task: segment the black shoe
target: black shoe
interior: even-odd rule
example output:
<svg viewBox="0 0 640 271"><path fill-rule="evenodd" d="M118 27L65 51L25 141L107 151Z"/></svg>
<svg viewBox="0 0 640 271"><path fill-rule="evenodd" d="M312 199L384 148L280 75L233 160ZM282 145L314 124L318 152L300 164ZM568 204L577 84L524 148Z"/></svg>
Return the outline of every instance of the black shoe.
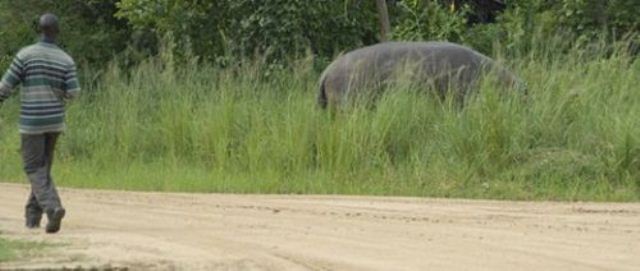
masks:
<svg viewBox="0 0 640 271"><path fill-rule="evenodd" d="M46 229L45 228L46 233L55 233L59 231L60 230L62 218L65 216L65 209L58 207L59 208L51 209L47 210L48 224L47 222Z"/></svg>
<svg viewBox="0 0 640 271"><path fill-rule="evenodd" d="M35 229L40 227L40 225L41 217L33 218L35 217L31 217L26 219L26 227L29 229Z"/></svg>

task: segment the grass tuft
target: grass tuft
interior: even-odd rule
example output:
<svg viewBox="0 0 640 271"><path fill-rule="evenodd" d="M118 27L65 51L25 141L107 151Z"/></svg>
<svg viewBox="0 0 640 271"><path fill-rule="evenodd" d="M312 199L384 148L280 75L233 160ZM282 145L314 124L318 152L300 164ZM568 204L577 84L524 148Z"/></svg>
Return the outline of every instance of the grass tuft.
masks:
<svg viewBox="0 0 640 271"><path fill-rule="evenodd" d="M640 111L640 64L631 57L621 53L585 57L584 51L577 50L567 55L538 59L536 53L511 61L515 71L528 83L529 95L526 100L515 94L500 94L489 84L484 84L463 108L436 99L401 85L387 92L374 107L356 106L335 115L321 110L315 104L317 74L308 60L302 61L291 71L268 71L259 65L222 69L203 65L175 68L159 61L149 61L125 73L116 67L107 70L102 81L68 108L68 130L59 145L54 173L57 182L63 186L143 190L254 193L327 193L485 198L528 200L559 200L636 201L640 199L640 126L637 121ZM0 110L3 121L0 125L0 180L23 180L19 152L19 137L13 123L17 123L18 103L15 99Z"/></svg>

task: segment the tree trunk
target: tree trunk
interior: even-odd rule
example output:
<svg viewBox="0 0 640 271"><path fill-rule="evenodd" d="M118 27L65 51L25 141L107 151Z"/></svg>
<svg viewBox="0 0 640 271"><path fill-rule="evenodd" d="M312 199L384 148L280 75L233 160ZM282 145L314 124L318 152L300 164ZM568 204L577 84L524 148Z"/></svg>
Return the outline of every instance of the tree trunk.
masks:
<svg viewBox="0 0 640 271"><path fill-rule="evenodd" d="M386 4L386 0L376 0L376 3L378 11L378 15L380 26L380 38L382 42L388 41L389 40L390 32L390 25L387 5Z"/></svg>

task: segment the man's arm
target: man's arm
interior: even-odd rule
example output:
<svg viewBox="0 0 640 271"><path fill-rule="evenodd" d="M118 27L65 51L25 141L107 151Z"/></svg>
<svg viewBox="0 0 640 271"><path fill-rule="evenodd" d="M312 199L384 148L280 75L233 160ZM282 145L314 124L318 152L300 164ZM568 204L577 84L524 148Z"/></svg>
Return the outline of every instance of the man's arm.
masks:
<svg viewBox="0 0 640 271"><path fill-rule="evenodd" d="M17 85L19 85L22 80L23 76L23 62L16 56L12 62L12 63L2 78L0 82L0 104L5 100L10 97L13 93Z"/></svg>
<svg viewBox="0 0 640 271"><path fill-rule="evenodd" d="M65 75L65 93L64 98L70 100L75 98L79 95L80 89L79 81L78 81L76 72L76 68L75 64L73 64L69 66L69 67L66 74Z"/></svg>

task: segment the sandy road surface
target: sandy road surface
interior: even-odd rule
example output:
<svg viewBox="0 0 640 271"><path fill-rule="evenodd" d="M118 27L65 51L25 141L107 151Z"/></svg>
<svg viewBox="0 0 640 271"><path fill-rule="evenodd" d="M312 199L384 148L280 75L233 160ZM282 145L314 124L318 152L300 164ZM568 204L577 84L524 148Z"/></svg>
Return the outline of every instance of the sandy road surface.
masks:
<svg viewBox="0 0 640 271"><path fill-rule="evenodd" d="M41 240L64 243L47 257L33 262L0 263L0 269L46 267L104 266L127 267L133 270L438 270L640 270L640 204L542 203L430 199L317 196L290 196L140 193L67 189L60 190L68 212L61 234L53 236L43 234L42 230L30 231L23 228L22 208L27 194L27 186L0 183L0 228L4 237Z"/></svg>

